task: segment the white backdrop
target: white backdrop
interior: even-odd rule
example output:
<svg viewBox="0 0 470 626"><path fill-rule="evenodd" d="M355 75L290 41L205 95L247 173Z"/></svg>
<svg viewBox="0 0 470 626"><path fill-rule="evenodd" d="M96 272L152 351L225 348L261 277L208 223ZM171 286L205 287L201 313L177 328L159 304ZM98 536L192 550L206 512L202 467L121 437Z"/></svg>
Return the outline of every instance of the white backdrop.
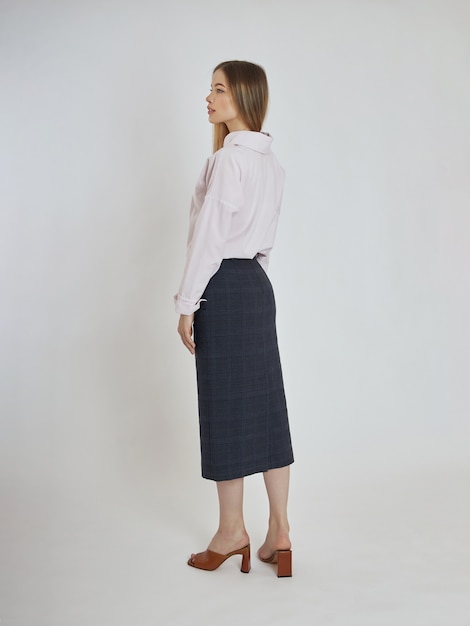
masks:
<svg viewBox="0 0 470 626"><path fill-rule="evenodd" d="M392 480L394 497L412 484L421 495L425 484L432 508L422 519L448 507L448 533L464 537L456 507L468 479L470 316L469 270L470 124L470 8L465 0L425 0L199 1L0 0L1 156L1 474L4 550L0 615L4 623L37 624L78 623L93 604L88 595L78 614L68 601L60 610L55 600L42 605L33 592L47 553L36 552L49 528L49 547L56 555L70 548L71 536L55 541L52 531L75 519L107 520L131 510L140 519L151 519L157 534L175 533L172 557L179 569L188 549L201 549L216 527L215 489L200 478L194 363L179 342L172 299L183 269L190 195L212 143L204 101L216 63L233 58L255 61L267 68L272 100L265 128L275 137L273 147L288 173L284 204L270 270L278 302L278 329L296 459L293 474L291 520L294 534L308 542L320 492L350 493L350 486L375 485L377 495ZM152 619L142 612L139 624L172 622ZM99 623L112 623L104 604ZM256 516L258 494L246 507ZM37 559L29 569L25 546ZM365 498L364 517L374 504Z"/></svg>

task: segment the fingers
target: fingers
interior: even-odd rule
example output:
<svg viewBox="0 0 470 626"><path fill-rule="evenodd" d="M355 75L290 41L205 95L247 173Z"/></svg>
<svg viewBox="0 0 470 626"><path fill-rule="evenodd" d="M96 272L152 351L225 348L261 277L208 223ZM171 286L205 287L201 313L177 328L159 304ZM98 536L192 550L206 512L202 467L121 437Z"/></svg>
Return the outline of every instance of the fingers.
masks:
<svg viewBox="0 0 470 626"><path fill-rule="evenodd" d="M186 348L193 354L194 354L195 344L192 339L192 334L191 329L184 327L183 328L179 327L178 329L178 333L179 333L182 341Z"/></svg>
<svg viewBox="0 0 470 626"><path fill-rule="evenodd" d="M190 334L182 334L181 337L182 341L185 346L190 352L190 353L194 355L195 351L195 344Z"/></svg>
<svg viewBox="0 0 470 626"><path fill-rule="evenodd" d="M195 349L196 345L192 338L193 330L193 323L194 315L181 315L178 326L178 332L185 347L189 350L191 354L195 355Z"/></svg>

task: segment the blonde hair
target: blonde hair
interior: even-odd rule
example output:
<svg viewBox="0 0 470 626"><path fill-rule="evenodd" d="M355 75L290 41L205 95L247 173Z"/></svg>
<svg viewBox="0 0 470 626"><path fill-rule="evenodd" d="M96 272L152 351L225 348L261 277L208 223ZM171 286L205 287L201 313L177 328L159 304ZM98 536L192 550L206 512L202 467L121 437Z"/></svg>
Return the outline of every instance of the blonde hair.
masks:
<svg viewBox="0 0 470 626"><path fill-rule="evenodd" d="M267 112L269 94L267 78L264 69L260 66L250 62L234 60L221 63L214 68L213 72L219 70L223 71L228 82L232 99L238 111L241 118L249 130L260 132ZM213 146L214 152L223 147L223 142L229 131L224 122L214 124L213 137Z"/></svg>

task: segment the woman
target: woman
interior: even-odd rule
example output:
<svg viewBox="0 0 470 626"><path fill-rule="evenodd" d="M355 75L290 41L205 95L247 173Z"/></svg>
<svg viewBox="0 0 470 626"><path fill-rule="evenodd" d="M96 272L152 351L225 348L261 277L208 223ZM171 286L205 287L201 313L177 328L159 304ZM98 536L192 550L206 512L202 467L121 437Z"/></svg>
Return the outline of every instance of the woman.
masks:
<svg viewBox="0 0 470 626"><path fill-rule="evenodd" d="M250 571L250 544L243 517L243 478L251 474L263 472L270 508L269 524L265 542L258 551L259 559L269 563L277 563L278 576L291 576L291 546L287 513L290 465L293 458L275 324L275 304L271 285L266 273L269 254L274 242L284 183L284 172L271 150L272 138L261 131L268 104L268 87L265 72L260 66L242 61L228 61L218 65L213 72L211 91L207 97L209 121L214 125L214 153L207 161L195 189L191 206L186 266L179 291L175 298L176 310L180 315L178 331L184 344L196 360L201 447L202 477L216 481L220 513L219 526L206 551L192 555L187 564L200 569L213 570L232 555L242 555L242 572Z"/></svg>

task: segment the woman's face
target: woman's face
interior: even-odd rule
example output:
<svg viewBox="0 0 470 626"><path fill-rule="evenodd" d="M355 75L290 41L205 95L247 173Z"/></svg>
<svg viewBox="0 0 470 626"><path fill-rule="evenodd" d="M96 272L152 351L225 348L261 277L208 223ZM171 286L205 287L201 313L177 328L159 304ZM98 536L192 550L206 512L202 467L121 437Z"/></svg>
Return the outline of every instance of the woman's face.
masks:
<svg viewBox="0 0 470 626"><path fill-rule="evenodd" d="M209 122L214 124L219 123L224 123L227 125L229 132L246 129L244 122L240 119L238 111L232 99L228 82L223 71L219 69L213 73L211 91L206 98L208 104Z"/></svg>

